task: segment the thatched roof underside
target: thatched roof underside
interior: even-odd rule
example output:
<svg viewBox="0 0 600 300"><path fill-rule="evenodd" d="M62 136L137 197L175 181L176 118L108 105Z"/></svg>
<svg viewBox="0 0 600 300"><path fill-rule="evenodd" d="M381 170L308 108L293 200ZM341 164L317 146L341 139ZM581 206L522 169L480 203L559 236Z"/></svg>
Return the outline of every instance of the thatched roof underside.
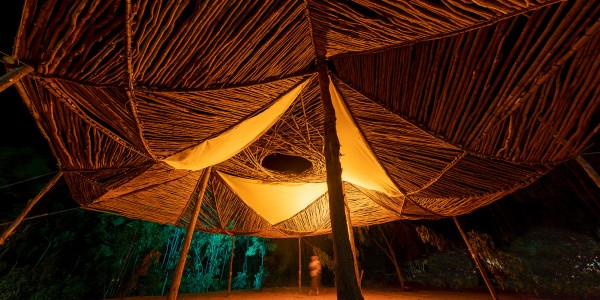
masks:
<svg viewBox="0 0 600 300"><path fill-rule="evenodd" d="M354 135L347 140L363 141L375 177L388 184L386 189L362 185L360 180L346 179L345 188L353 226L363 226L401 219L439 218L469 213L533 182L556 165L577 155L589 144L600 127L600 0L555 1L533 0L474 1L454 0L430 1L327 1L313 0L265 1L26 0L13 55L36 70L17 86L51 147L75 199L85 208L166 224L186 226L191 219L197 186L206 166L213 166L196 229L215 233L284 237L322 234L330 231L327 193L317 194L325 178L323 116L315 60L323 56L328 62L332 86L349 114ZM249 196L258 183L273 187L298 184L312 184L314 197L290 204L285 197L266 203ZM298 175L266 169L261 163L266 156L276 153L303 157L312 163L312 168ZM232 133L269 112L288 98L283 111L255 137ZM228 135L233 135L210 155L192 156L200 146L223 140ZM342 153L351 146L341 138ZM366 161L348 154L347 161ZM240 140L239 149L226 145ZM371 174L356 174L369 181ZM192 158L193 168L182 161Z"/></svg>

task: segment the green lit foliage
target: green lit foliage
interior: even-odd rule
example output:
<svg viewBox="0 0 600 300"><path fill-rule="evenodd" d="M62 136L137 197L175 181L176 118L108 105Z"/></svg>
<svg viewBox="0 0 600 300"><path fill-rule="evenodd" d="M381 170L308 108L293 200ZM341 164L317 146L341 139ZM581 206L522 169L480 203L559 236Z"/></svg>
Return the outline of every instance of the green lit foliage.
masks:
<svg viewBox="0 0 600 300"><path fill-rule="evenodd" d="M514 278L527 274L527 270L522 263L520 259L504 251L497 249L490 235L485 233L481 233L476 231L470 231L468 234L469 241L479 259L492 275L496 283L504 290L505 288L504 282L509 278Z"/></svg>
<svg viewBox="0 0 600 300"><path fill-rule="evenodd" d="M180 293L196 293L222 289L226 288L227 280L224 272L228 270L228 266L231 248L231 237L224 235L209 234L200 232L195 232L188 255L186 268L180 289Z"/></svg>
<svg viewBox="0 0 600 300"><path fill-rule="evenodd" d="M87 264L88 260L93 258L94 254L87 252L88 236L76 234L84 232L85 225L75 222L77 218L88 216L93 213L82 211L71 211L59 218L64 222L57 223L44 219L29 221L11 235L9 242L3 249L0 259L0 299L71 299L90 298L89 290L99 287L93 282L86 284L87 275L92 273L93 266Z"/></svg>
<svg viewBox="0 0 600 300"><path fill-rule="evenodd" d="M478 272L466 248L456 247L443 236L424 226L418 226L416 230L423 243L433 246L437 251L430 253L423 257L415 260L410 261L404 264L404 269L408 270L406 278L408 282L415 282L423 285L437 287L447 287L455 289L460 289L476 287L479 283Z"/></svg>
<svg viewBox="0 0 600 300"><path fill-rule="evenodd" d="M175 266L178 261L186 229L77 209L63 213L23 222L10 237L0 252L0 299L95 299L142 295L165 295L170 286ZM28 198L34 197L47 181L51 171L56 169L49 157L44 157L36 149L0 147L0 167L7 171L0 174L0 195L6 207L0 211L0 220L12 220L20 212ZM188 256L185 270L180 289L184 293L223 289L227 287L232 239L228 236L195 232ZM236 256L234 260L234 270L241 269L233 288L248 288L259 286L264 276L262 261L268 251L273 251L267 240L253 237L237 237L236 242ZM70 194L62 179L32 210L31 216L43 212L54 212L77 207L76 203L66 195ZM49 175L35 180L23 181L44 174Z"/></svg>
<svg viewBox="0 0 600 300"><path fill-rule="evenodd" d="M589 299L597 299L600 274L600 248L594 238L585 234L554 228L538 228L516 239L506 248L498 249L490 235L473 231L468 233L470 243L487 270L492 274L495 283L505 290L539 297ZM479 275L466 250L450 250L441 245L448 245L444 238L427 228L420 228L419 233L423 240L437 248L446 250L432 253L419 259L408 262L405 267L408 271L407 280L428 286L459 288L476 286L481 283Z"/></svg>
<svg viewBox="0 0 600 300"><path fill-rule="evenodd" d="M398 221L374 226L359 228L355 229L356 240L359 241L358 245L363 247L363 253L372 253L372 248L376 248L380 250L382 257L386 258L385 265L381 266L379 273L384 274L392 271L390 267L392 267L395 274L397 283L399 283L402 290L405 290L405 280L401 266L400 261L413 255L417 250L414 243L411 242L415 237L415 231L405 223ZM368 274L366 284L380 284L383 282L378 278L368 278Z"/></svg>
<svg viewBox="0 0 600 300"><path fill-rule="evenodd" d="M0 255L0 299L88 299L109 298L140 295L164 295L168 292L181 249L186 229L81 210L76 210L63 215L58 215L53 219L41 219L24 224L11 238L6 248ZM180 293L193 293L227 289L232 237L199 232L195 232L186 262L186 266L180 287ZM273 249L266 239L251 237L236 237L236 261L243 265L234 282L233 289L257 287L256 278L262 279L262 258Z"/></svg>
<svg viewBox="0 0 600 300"><path fill-rule="evenodd" d="M519 258L525 271L516 274L505 280L505 285L508 289L531 293L546 297L572 297L581 299L586 298L597 299L600 280L600 249L596 241L590 236L561 229L551 228L540 228L530 232L514 241L507 251L514 256Z"/></svg>
<svg viewBox="0 0 600 300"><path fill-rule="evenodd" d="M443 236L436 233L428 227L422 225L417 227L416 226L416 230L423 243L428 244L436 248L437 250L442 251L448 248L448 242Z"/></svg>
<svg viewBox="0 0 600 300"><path fill-rule="evenodd" d="M447 251L443 252L435 252L428 255L427 257L411 261L404 264L403 269L408 271L406 273L406 278L408 282L412 282L427 286L438 287L448 287L454 289L460 289L476 287L479 281L477 270L471 260L466 251Z"/></svg>
<svg viewBox="0 0 600 300"><path fill-rule="evenodd" d="M265 256L268 251L273 251L275 247L272 244L268 243L266 239L257 237L250 237L251 244L246 251L245 256L249 257L257 255L260 257L260 269L254 275L254 280L252 285L254 289L261 289L263 281L266 275L264 269L264 264Z"/></svg>

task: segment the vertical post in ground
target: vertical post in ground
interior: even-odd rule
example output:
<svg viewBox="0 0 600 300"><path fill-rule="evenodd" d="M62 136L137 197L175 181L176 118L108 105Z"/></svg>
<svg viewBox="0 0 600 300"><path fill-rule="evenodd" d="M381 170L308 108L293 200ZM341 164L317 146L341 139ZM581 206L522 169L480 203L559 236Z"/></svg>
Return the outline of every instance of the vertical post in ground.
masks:
<svg viewBox="0 0 600 300"><path fill-rule="evenodd" d="M299 290L298 291L300 295L302 293L301 289L302 283L301 285L302 275L302 271L301 252L301 239L299 236L298 241L298 286Z"/></svg>
<svg viewBox="0 0 600 300"><path fill-rule="evenodd" d="M317 65L320 89L320 94L323 106L324 114L324 125L325 147L324 154L326 163L327 183L329 200L330 218L332 231L334 254L336 258L335 267L335 281L338 300L362 300L363 298L355 273L354 258L349 238L345 208L343 190L343 184L341 176L340 145L336 130L336 117L329 90L329 79L327 67L327 63L324 57L319 56L317 59Z"/></svg>
<svg viewBox="0 0 600 300"><path fill-rule="evenodd" d="M357 252L355 244L355 239L354 239L352 223L351 218L350 211L345 192L345 188L344 191L344 203L347 221L348 232L354 263L354 268L355 274L359 288L361 288L361 279L362 279L359 271L359 267L357 257Z"/></svg>
<svg viewBox="0 0 600 300"><path fill-rule="evenodd" d="M232 234L231 239L231 252L230 256L229 273L229 278L228 285L227 296L229 296L231 292L232 274L232 269L234 254L234 242L235 238Z"/></svg>
<svg viewBox="0 0 600 300"><path fill-rule="evenodd" d="M204 171L202 178L191 197L196 199L194 209L187 230L183 245L180 254L178 262L175 269L173 282L172 282L167 299L170 300L177 300L178 291L184 269L187 256L191 243L197 219L208 182L208 179L211 172L211 167L207 167Z"/></svg>
<svg viewBox="0 0 600 300"><path fill-rule="evenodd" d="M498 298L485 271L478 258L467 237L459 223L456 217L452 217L457 227L471 254L473 259L475 262L486 284L489 290L493 300L497 300Z"/></svg>

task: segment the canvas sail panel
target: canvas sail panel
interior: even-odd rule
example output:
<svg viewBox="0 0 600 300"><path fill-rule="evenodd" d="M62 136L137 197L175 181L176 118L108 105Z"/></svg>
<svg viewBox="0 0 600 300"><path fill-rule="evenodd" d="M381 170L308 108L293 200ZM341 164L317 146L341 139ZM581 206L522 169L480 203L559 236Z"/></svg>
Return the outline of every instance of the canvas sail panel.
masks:
<svg viewBox="0 0 600 300"><path fill-rule="evenodd" d="M395 197L403 195L389 177L367 144L363 136L359 131L334 84L330 81L329 90L335 111L336 117L336 128L340 144L340 151L341 155L340 160L342 168L342 176L343 180L360 186L365 188L382 192L389 196Z"/></svg>
<svg viewBox="0 0 600 300"><path fill-rule="evenodd" d="M269 129L283 114L297 97L308 82L306 79L303 83L297 86L279 99L270 107L261 113L238 124L231 129L216 137L207 140L193 147L166 158L164 162L177 169L183 169L197 171L224 161L232 157L257 139Z"/></svg>
<svg viewBox="0 0 600 300"><path fill-rule="evenodd" d="M290 218L307 207L310 204L322 196L327 192L327 183L317 183L265 182L259 180L245 179L217 172L234 193L239 197L258 214L272 224L276 224Z"/></svg>

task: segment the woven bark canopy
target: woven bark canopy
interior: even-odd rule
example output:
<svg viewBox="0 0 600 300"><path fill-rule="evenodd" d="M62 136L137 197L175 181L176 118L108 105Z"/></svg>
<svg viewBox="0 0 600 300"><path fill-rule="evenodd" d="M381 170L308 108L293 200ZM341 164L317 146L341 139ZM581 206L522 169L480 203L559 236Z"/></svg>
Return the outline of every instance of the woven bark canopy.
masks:
<svg viewBox="0 0 600 300"><path fill-rule="evenodd" d="M330 231L323 150L323 117L315 60L319 57L327 58L331 81L329 89L335 107L345 189L354 226L364 226L402 219L441 218L469 213L535 181L553 167L583 151L600 127L600 0L413 1L341 1L299 0L261 1L26 0L13 55L36 70L17 86L52 150L76 200L85 208L161 223L186 226L192 217L193 194L204 169L213 166L195 229L219 233L283 237L323 234ZM272 154L299 156L309 161L313 167L302 172L282 172L263 167L262 160Z"/></svg>

